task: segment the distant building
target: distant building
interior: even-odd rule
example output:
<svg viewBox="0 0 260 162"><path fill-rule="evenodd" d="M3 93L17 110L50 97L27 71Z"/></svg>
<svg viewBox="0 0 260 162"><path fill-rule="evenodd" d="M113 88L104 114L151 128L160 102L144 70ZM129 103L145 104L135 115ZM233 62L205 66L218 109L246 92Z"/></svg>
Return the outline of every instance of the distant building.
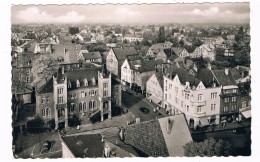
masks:
<svg viewBox="0 0 260 162"><path fill-rule="evenodd" d="M141 36L137 35L125 35L127 36L123 37L123 40L127 40L129 42L134 42L139 41L140 43L143 39Z"/></svg>
<svg viewBox="0 0 260 162"><path fill-rule="evenodd" d="M111 48L106 58L106 64L108 71L109 71L114 75L119 77L120 79L121 71L121 67L123 63L127 56L132 55L139 55L137 51L136 51L134 47L124 47L120 48Z"/></svg>
<svg viewBox="0 0 260 162"><path fill-rule="evenodd" d="M188 57L189 55L189 54L185 48L181 47L173 47L172 49L174 54L180 57Z"/></svg>

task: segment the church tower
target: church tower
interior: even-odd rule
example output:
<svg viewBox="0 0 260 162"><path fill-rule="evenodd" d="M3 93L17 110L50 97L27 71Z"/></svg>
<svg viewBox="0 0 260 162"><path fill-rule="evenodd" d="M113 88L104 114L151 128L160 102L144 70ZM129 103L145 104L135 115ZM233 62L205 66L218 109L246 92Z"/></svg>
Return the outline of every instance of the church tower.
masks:
<svg viewBox="0 0 260 162"><path fill-rule="evenodd" d="M105 66L104 64L101 72L98 72L98 79L99 93L100 107L101 117L101 121L104 121L106 119L111 119L112 117L111 99L111 73L109 74L106 68L106 64Z"/></svg>

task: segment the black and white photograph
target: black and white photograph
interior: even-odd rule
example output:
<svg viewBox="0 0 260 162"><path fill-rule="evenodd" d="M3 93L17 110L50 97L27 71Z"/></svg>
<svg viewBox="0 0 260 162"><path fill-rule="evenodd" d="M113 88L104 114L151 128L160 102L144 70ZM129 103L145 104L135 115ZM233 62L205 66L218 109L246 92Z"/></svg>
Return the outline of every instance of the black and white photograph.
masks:
<svg viewBox="0 0 260 162"><path fill-rule="evenodd" d="M252 155L251 122L251 60L251 49L250 2L194 3L172 3L166 4L158 2L150 4L72 4L56 5L16 4L11 6L10 30L11 40L10 62L11 84L9 88L11 105L11 117L12 141L11 147L13 159L102 158L157 157L219 157L240 156L247 157Z"/></svg>

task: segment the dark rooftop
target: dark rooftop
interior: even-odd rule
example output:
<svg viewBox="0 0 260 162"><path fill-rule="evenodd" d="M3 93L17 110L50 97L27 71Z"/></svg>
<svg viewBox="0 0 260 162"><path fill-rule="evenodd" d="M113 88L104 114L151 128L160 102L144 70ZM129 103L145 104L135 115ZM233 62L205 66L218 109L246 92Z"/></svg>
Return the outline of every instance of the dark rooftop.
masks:
<svg viewBox="0 0 260 162"><path fill-rule="evenodd" d="M112 48L112 49L114 52L118 60L122 60L126 59L126 56L131 55L137 55L138 53L134 47L125 47L121 48Z"/></svg>
<svg viewBox="0 0 260 162"><path fill-rule="evenodd" d="M73 153L74 157L84 158L87 157L92 158L103 157L103 154L104 142L101 141L102 138L100 134L90 134L86 135L79 135L62 137L62 139L71 151Z"/></svg>

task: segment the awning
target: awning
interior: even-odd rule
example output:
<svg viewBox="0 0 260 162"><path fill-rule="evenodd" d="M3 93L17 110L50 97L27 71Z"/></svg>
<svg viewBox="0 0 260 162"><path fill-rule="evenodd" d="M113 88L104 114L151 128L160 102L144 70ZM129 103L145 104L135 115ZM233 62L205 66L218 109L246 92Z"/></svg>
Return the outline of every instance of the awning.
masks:
<svg viewBox="0 0 260 162"><path fill-rule="evenodd" d="M251 110L249 110L241 112L244 117L246 118L250 118L251 116Z"/></svg>
<svg viewBox="0 0 260 162"><path fill-rule="evenodd" d="M206 118L200 118L199 121L200 125L203 126L209 125L208 119Z"/></svg>
<svg viewBox="0 0 260 162"><path fill-rule="evenodd" d="M152 95L148 97L148 99L157 104L161 102L161 99L160 99L153 95Z"/></svg>

